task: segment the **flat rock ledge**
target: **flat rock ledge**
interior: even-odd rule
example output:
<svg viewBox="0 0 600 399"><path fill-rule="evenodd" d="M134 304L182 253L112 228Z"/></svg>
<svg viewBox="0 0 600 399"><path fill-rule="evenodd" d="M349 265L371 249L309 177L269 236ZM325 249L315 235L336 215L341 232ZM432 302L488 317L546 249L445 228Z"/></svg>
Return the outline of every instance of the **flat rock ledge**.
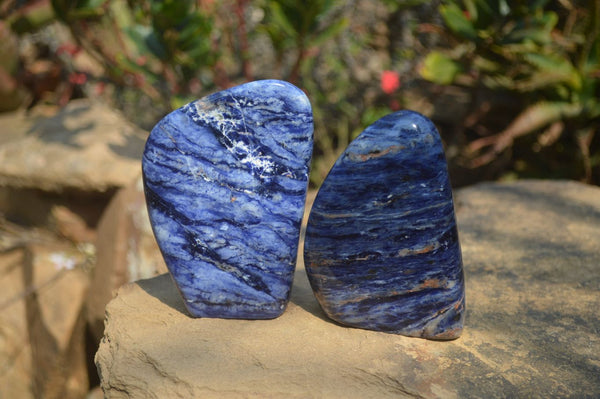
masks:
<svg viewBox="0 0 600 399"><path fill-rule="evenodd" d="M167 274L123 286L106 308L105 335L95 358L105 396L109 398L430 398L502 398L597 397L600 393L600 219L600 188L567 181L520 181L512 183L483 184L459 190L456 194L456 207L466 275L467 315L464 333L458 340L444 342L432 341L345 327L330 321L321 310L311 291L301 261L296 272L291 300L287 310L280 318L265 321L194 319L187 314L175 286Z"/></svg>
<svg viewBox="0 0 600 399"><path fill-rule="evenodd" d="M70 101L65 107L54 114L34 117L24 112L9 113L0 115L0 126L2 130L0 137L0 187L7 187L27 189L40 189L44 191L57 192L72 190L87 192L103 192L128 185L140 174L140 161L147 133L131 124L118 112L100 103L83 99Z"/></svg>

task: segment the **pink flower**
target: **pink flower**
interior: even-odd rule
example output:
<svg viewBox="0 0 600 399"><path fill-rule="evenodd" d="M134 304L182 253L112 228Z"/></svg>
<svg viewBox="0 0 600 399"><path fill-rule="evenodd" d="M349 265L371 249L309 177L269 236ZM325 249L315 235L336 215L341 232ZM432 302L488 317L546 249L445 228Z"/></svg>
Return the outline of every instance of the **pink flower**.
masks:
<svg viewBox="0 0 600 399"><path fill-rule="evenodd" d="M398 73L393 71L386 70L382 72L380 85L382 90L388 95L394 93L400 86L400 79Z"/></svg>

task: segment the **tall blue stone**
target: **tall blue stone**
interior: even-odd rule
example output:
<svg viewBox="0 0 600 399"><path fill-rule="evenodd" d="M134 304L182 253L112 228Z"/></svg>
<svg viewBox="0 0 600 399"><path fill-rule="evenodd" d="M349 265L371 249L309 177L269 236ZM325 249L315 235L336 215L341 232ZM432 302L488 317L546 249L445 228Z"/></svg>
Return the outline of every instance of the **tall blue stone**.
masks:
<svg viewBox="0 0 600 399"><path fill-rule="evenodd" d="M409 111L400 111L382 118L362 132L348 147L333 166L318 193L311 211L307 228L304 252L307 274L318 301L329 317L345 325L431 339L453 339L461 334L464 316L464 278L450 183L440 136L431 121L419 114Z"/></svg>
<svg viewBox="0 0 600 399"><path fill-rule="evenodd" d="M166 263L190 313L196 317L264 319L278 317L284 310L288 301L295 267L301 220L304 207L312 148L313 121L310 103L302 91L287 82L267 80L249 83L216 93L186 105L163 118L153 129L147 141L142 162L145 191L151 224Z"/></svg>

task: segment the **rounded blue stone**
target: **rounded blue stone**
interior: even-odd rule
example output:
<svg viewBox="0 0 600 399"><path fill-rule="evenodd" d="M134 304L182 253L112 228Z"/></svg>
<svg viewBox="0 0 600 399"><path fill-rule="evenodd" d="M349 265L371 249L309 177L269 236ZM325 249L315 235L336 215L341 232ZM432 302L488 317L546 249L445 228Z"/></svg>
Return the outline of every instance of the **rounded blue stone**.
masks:
<svg viewBox="0 0 600 399"><path fill-rule="evenodd" d="M360 134L339 157L319 190L310 214L306 234L304 253L306 269L313 290L324 311L334 320L345 325L431 339L453 339L461 334L464 316L464 278L450 182L440 136L432 122L420 114L410 111L400 111L380 119Z"/></svg>
<svg viewBox="0 0 600 399"><path fill-rule="evenodd" d="M190 313L197 317L264 319L277 317L283 312L288 302L296 260L301 220L303 213L312 148L313 121L310 103L302 91L289 83L273 80L248 83L216 93L186 105L163 118L153 129L147 141L142 162L145 191L151 224L166 263Z"/></svg>

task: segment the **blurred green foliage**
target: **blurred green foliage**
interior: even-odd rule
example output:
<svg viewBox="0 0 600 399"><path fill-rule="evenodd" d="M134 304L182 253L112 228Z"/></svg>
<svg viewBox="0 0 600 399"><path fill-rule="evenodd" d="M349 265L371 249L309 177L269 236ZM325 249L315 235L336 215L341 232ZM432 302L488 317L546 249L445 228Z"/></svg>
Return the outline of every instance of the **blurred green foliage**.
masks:
<svg viewBox="0 0 600 399"><path fill-rule="evenodd" d="M600 147L594 139L600 120L600 0L554 2L546 0L509 2L505 0L457 0L444 2L438 7L445 26L444 31L450 38L445 48L433 50L426 56L421 73L424 78L441 85L457 84L469 87L483 86L491 92L512 92L524 107L502 131L470 142L466 148L472 166L477 167L493 162L503 152L511 148L517 138L536 133L541 137L531 149L540 152L540 147L552 144L559 152L575 143L585 181L593 181L593 172L600 164Z"/></svg>
<svg viewBox="0 0 600 399"><path fill-rule="evenodd" d="M305 90L312 102L315 121L315 141L312 183L318 185L345 146L366 127L382 116L404 107L418 110L435 119L449 148L449 162L460 164L472 183L490 174L473 172L492 167L500 171L492 176L566 177L600 183L600 136L596 133L600 115L600 0L490 0L345 0L164 0L38 0L34 6L15 0L8 0L0 6L0 37L7 38L0 47L0 95L23 102L22 87L27 78L46 91L48 84L39 84L30 60L14 61L14 37L31 33L57 19L67 26L75 43L51 49L50 64L58 64L59 73L52 76L72 88L61 93L59 104L80 93L91 97L100 93L136 123L148 128L169 111L206 94L254 79L273 78L288 80ZM443 91L450 88L470 97L466 114L447 110ZM88 55L101 67L102 77L81 67L74 61L79 51ZM391 86L385 77L398 80ZM450 106L464 106L451 99Z"/></svg>
<svg viewBox="0 0 600 399"><path fill-rule="evenodd" d="M106 0L52 0L52 6L57 16L69 26L79 44L97 58L106 68L111 78L122 84L136 87L167 109L177 107L191 98L189 81L197 79L201 72L214 66L219 55L210 39L214 26L214 16L200 9L200 3L192 0L169 0L165 1L143 0L116 1Z"/></svg>
<svg viewBox="0 0 600 399"><path fill-rule="evenodd" d="M295 58L288 79L296 84L300 77L300 71L304 63L308 60L307 53L310 49L314 49L341 33L348 24L348 20L339 14L330 15L334 6L339 5L340 1L330 0L309 0L301 2L293 0L268 0L262 5L267 16L261 28L268 35L275 50L277 67L281 70L284 57L290 51L295 53Z"/></svg>
<svg viewBox="0 0 600 399"><path fill-rule="evenodd" d="M199 12L193 1L175 0L148 3L140 0L133 0L129 2L135 20L131 24L125 27L125 31L135 44L140 54L150 54L169 66L178 74L177 79L183 82L193 79L200 67L214 65L218 54L211 48L210 37L213 26L213 21L211 17Z"/></svg>

